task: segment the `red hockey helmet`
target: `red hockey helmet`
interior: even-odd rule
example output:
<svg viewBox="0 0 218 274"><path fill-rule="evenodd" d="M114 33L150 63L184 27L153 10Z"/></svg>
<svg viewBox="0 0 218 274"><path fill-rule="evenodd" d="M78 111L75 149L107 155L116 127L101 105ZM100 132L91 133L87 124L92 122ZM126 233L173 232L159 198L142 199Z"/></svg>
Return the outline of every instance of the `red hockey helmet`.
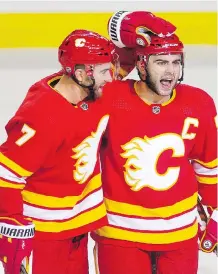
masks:
<svg viewBox="0 0 218 274"><path fill-rule="evenodd" d="M74 30L71 34L67 36L59 47L58 56L59 61L63 68L66 74L70 75L74 74L75 65L80 64L88 65L85 67L90 67L90 65L100 64L105 63L112 62L114 48L113 44L109 40L102 36L94 32L85 30Z"/></svg>
<svg viewBox="0 0 218 274"><path fill-rule="evenodd" d="M173 34L169 36L167 36L161 37L157 35L150 35L151 41L150 45L146 47L139 47L136 49L136 53L137 57L144 56L144 60L147 64L148 59L150 55L170 54L181 54L182 56L182 62L184 61L183 58L183 53L184 48L183 44L179 39L177 35Z"/></svg>

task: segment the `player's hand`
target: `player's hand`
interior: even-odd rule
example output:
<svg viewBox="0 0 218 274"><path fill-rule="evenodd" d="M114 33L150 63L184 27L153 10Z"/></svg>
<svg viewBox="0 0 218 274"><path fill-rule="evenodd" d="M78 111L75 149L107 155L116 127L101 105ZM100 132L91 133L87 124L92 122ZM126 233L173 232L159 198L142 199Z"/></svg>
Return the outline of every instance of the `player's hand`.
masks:
<svg viewBox="0 0 218 274"><path fill-rule="evenodd" d="M132 48L138 46L138 45L142 46L146 46L150 44L150 38L149 33L151 32L158 35L163 36L168 36L175 32L176 27L169 22L161 18L157 17L151 13L146 11L139 11L133 12L119 11L112 16L109 21L108 25L108 29L109 35L113 43L117 46L121 48L126 47Z"/></svg>
<svg viewBox="0 0 218 274"><path fill-rule="evenodd" d="M213 252L215 252L217 256L217 243L218 225L218 211L216 210L214 210L205 228L201 229L200 227L198 234L200 242L200 244L199 245L201 250L208 253Z"/></svg>
<svg viewBox="0 0 218 274"><path fill-rule="evenodd" d="M21 267L24 260L28 261L31 254L32 248L32 239L34 235L34 225L27 220L18 221L18 220L10 218L0 217L0 260L3 264L4 269L6 274L19 274L24 272L21 272ZM28 270L25 272L28 273Z"/></svg>

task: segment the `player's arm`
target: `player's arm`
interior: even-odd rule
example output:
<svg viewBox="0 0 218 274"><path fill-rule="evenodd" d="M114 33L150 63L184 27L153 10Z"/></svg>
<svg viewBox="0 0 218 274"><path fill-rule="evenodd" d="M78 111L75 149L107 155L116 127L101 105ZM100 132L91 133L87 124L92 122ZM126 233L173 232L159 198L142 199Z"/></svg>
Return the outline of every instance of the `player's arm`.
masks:
<svg viewBox="0 0 218 274"><path fill-rule="evenodd" d="M196 144L195 149L195 153L196 157L193 162L193 165L198 183L199 194L201 198L201 203L208 208L209 216L204 233L200 233L200 247L203 251L207 252L211 252L215 250L217 245L217 229L218 221L217 198L217 115L215 106L213 100L209 97L205 106L207 110L204 112L202 121L199 122L199 130Z"/></svg>
<svg viewBox="0 0 218 274"><path fill-rule="evenodd" d="M113 67L113 71L115 72L116 70L116 74L113 78L117 80L121 80L125 77L134 69L136 61L135 50L135 48L119 48L115 46L115 53L119 56L118 58L118 62L117 62L119 67L117 69L117 67ZM116 62L113 62L115 66Z"/></svg>
<svg viewBox="0 0 218 274"><path fill-rule="evenodd" d="M123 11L118 11L111 16L108 23L108 31L111 41L115 44L116 52L119 56L120 66L120 71L119 76L120 79L128 75L135 66L135 46L142 46L144 47L150 44L150 38L149 34L150 32L161 35L169 35L173 33L176 29L176 27L167 21L163 19L156 16L150 12L146 11L137 11L133 12Z"/></svg>
<svg viewBox="0 0 218 274"><path fill-rule="evenodd" d="M0 146L0 258L5 268L7 274L20 274L20 269L21 263L24 258L29 257L32 249L32 239L34 236L34 226L30 219L26 219L23 215L23 208L22 191L26 185L26 179L36 171L44 161L48 154L51 140L49 144L48 136L44 136L48 133L49 126L41 125L42 121L37 121L35 118L31 119L21 119L16 117L10 121L6 127L8 136L6 142Z"/></svg>

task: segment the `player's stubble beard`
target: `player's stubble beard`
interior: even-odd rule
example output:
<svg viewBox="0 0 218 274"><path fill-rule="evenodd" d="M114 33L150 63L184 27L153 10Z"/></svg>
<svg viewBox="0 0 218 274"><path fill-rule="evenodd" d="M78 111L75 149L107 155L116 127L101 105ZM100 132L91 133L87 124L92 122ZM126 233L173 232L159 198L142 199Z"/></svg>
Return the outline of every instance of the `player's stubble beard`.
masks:
<svg viewBox="0 0 218 274"><path fill-rule="evenodd" d="M96 97L95 90L94 86L95 88L95 81L94 77L88 77L88 79L87 84L90 84L88 85L87 86L88 90L89 88L89 94L88 99L92 101L95 101Z"/></svg>
<svg viewBox="0 0 218 274"><path fill-rule="evenodd" d="M87 98L85 99L90 100L94 101L96 98L94 87L95 85L95 81L94 77L88 76L86 78L83 82L79 82L77 78L74 76L72 77L75 82L80 86L83 88L87 89L89 90L89 94Z"/></svg>
<svg viewBox="0 0 218 274"><path fill-rule="evenodd" d="M158 92L158 89L157 89L155 84L154 83L151 79L151 77L147 69L147 68L145 69L146 73L146 78L147 79L143 80L146 84L150 90L159 96L163 96ZM170 94L166 96L170 96L171 99L172 94L174 89L177 84L175 84L172 88Z"/></svg>

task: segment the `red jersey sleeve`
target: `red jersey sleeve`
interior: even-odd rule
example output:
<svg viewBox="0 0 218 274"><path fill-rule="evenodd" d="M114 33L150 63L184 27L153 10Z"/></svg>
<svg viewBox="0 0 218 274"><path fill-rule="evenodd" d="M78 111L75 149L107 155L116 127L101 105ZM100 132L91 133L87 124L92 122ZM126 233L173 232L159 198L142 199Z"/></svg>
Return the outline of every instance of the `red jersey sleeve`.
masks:
<svg viewBox="0 0 218 274"><path fill-rule="evenodd" d="M22 215L23 209L23 204L21 194L22 189L26 186L26 178L30 176L42 166L46 158L52 150L54 137L53 125L48 118L48 115L43 117L43 116L39 109L36 106L26 112L22 113L18 112L9 122L6 127L7 135L8 135L7 139L0 147L0 216Z"/></svg>
<svg viewBox="0 0 218 274"><path fill-rule="evenodd" d="M199 185L199 193L202 199L202 203L207 206L215 208L217 207L217 115L216 108L214 102L211 97L207 96L204 100L204 105L202 108L202 119L199 123L199 130L193 156L194 156L193 166L195 171L196 177L198 181Z"/></svg>

